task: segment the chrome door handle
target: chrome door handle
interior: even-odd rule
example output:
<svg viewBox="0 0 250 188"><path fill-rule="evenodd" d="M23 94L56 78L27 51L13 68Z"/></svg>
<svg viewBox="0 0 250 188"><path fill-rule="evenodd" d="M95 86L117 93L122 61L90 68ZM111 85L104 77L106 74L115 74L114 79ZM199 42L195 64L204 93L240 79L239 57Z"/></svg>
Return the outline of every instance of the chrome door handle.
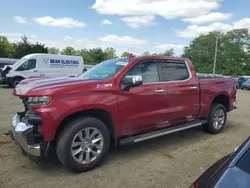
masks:
<svg viewBox="0 0 250 188"><path fill-rule="evenodd" d="M191 86L190 89L198 89L198 87L196 86Z"/></svg>
<svg viewBox="0 0 250 188"><path fill-rule="evenodd" d="M155 89L155 93L161 93L166 91L163 89L157 89L156 91Z"/></svg>

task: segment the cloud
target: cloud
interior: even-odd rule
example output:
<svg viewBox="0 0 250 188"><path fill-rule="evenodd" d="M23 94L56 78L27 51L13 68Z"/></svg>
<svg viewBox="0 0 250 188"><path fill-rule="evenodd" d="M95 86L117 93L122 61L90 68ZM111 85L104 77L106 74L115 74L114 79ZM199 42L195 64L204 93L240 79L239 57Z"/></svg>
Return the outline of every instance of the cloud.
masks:
<svg viewBox="0 0 250 188"><path fill-rule="evenodd" d="M102 20L100 25L102 26L105 25L112 25L112 22L109 20Z"/></svg>
<svg viewBox="0 0 250 188"><path fill-rule="evenodd" d="M138 28L142 26L149 26L154 25L156 20L155 21L155 16L151 15L146 15L148 16L134 16L121 18L122 21L126 23L129 27L134 28Z"/></svg>
<svg viewBox="0 0 250 188"><path fill-rule="evenodd" d="M174 49L176 55L181 55L183 52L183 50L186 45L180 44L158 44L153 47L160 50L163 52L166 50L168 50L172 48Z"/></svg>
<svg viewBox="0 0 250 188"><path fill-rule="evenodd" d="M14 16L13 20L18 23L21 24L28 24L29 23L28 19L25 18L20 16Z"/></svg>
<svg viewBox="0 0 250 188"><path fill-rule="evenodd" d="M101 37L97 38L101 41L106 42L113 43L124 44L129 45L133 44L131 45L146 44L147 42L147 41L140 39L128 36L122 36L112 35L108 35L104 37Z"/></svg>
<svg viewBox="0 0 250 188"><path fill-rule="evenodd" d="M0 36L4 36L8 38L8 39L11 38L18 38L19 39L23 36L25 36L23 34L19 33L0 33Z"/></svg>
<svg viewBox="0 0 250 188"><path fill-rule="evenodd" d="M63 18L55 18L48 16L44 16L46 17L42 17L34 18L33 21L43 26L59 27L70 28L82 28L86 26L87 25L83 22L70 18L65 17Z"/></svg>
<svg viewBox="0 0 250 188"><path fill-rule="evenodd" d="M227 31L231 29L232 28L230 24L218 23L220 22L216 23L215 23L205 26L192 25L188 26L185 30L176 32L177 36L185 38L191 38L199 36L199 35L208 33L216 30L217 31Z"/></svg>
<svg viewBox="0 0 250 188"><path fill-rule="evenodd" d="M194 25L190 25L185 29L183 31L177 30L176 32L177 36L187 38L193 38L199 36L199 35L208 33L214 31L219 31L226 32L233 29L247 28L250 29L250 18L244 18L240 20L232 23L233 24L227 24L218 22L210 24L211 25L202 26Z"/></svg>
<svg viewBox="0 0 250 188"><path fill-rule="evenodd" d="M154 52L159 53L171 48L174 48L176 55L181 55L183 50L184 45L178 44L179 45L173 44L153 44L141 39L133 38L135 37L123 36L109 35L105 37L99 38L96 40L91 40L87 38L75 38L71 36L66 36L60 39L55 40L47 38L40 37L36 35L27 35L26 35L31 43L35 43L38 42L44 44L48 47L55 47L61 50L68 46L70 46L77 50L83 49L87 49L100 47L100 48L104 49L108 47L112 47L116 49L117 56L119 56L125 51L131 52L136 55L141 55L145 51L149 51L152 53ZM21 37L25 35L24 33L0 33L0 36L6 36L10 42L17 42L21 40Z"/></svg>
<svg viewBox="0 0 250 188"><path fill-rule="evenodd" d="M176 45L178 44L159 44L154 47L157 48L158 48L162 50L167 50L172 48L175 49L182 49L186 46L181 44Z"/></svg>
<svg viewBox="0 0 250 188"><path fill-rule="evenodd" d="M204 15L198 16L199 17L185 18L182 20L185 22L189 22L193 24L201 24L208 23L217 22L230 19L232 16L231 14L227 14L218 12L213 12L215 13L212 13Z"/></svg>
<svg viewBox="0 0 250 188"><path fill-rule="evenodd" d="M233 29L245 28L249 28L250 30L250 18L244 18L238 21L233 23Z"/></svg>
<svg viewBox="0 0 250 188"><path fill-rule="evenodd" d="M91 9L95 9L98 13L102 14L111 15L131 16L144 15L158 15L163 17L167 19L171 19L189 17L193 17L203 15L208 13L213 10L219 8L221 0L96 0Z"/></svg>

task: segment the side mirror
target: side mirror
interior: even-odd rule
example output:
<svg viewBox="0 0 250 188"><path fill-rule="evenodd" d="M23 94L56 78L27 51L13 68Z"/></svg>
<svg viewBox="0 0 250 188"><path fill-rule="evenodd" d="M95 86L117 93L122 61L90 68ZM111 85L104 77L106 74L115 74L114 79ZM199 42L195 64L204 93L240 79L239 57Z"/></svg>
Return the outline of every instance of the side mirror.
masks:
<svg viewBox="0 0 250 188"><path fill-rule="evenodd" d="M132 87L138 86L142 84L143 83L142 78L142 76L141 75L138 75L134 76L128 76L124 77L124 79L122 81L122 90L125 91L129 91L129 88Z"/></svg>

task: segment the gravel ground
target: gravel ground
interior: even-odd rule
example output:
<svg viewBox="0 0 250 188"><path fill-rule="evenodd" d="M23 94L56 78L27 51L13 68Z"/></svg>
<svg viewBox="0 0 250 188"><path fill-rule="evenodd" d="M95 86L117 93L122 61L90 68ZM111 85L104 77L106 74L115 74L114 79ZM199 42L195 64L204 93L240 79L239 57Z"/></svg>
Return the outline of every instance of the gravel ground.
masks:
<svg viewBox="0 0 250 188"><path fill-rule="evenodd" d="M239 109L228 114L228 121L226 129L220 134L216 135L212 135L202 132L201 128L196 128L147 141L138 144L117 148L111 151L107 160L98 168L87 173L77 174L72 173L66 170L53 155L39 164L32 162L25 156L23 156L20 150L6 134L9 127L11 118L15 112L22 108L21 100L11 95L12 90L7 88L0 87L0 172L0 187L7 188L60 188L77 188L92 187L113 188L117 187L122 188L135 187L139 188L154 187L172 188L187 187L204 171L217 160L223 156L231 152L249 136L250 127L249 123L250 99L249 101L250 92L246 91L238 91L237 97Z"/></svg>

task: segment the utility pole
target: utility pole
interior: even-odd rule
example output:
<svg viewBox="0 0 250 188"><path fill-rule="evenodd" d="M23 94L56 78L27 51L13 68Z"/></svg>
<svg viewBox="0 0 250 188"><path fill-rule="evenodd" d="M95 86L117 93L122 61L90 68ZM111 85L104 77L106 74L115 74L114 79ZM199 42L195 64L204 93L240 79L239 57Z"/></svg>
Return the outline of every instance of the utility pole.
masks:
<svg viewBox="0 0 250 188"><path fill-rule="evenodd" d="M215 74L216 64L217 56L218 42L218 38L216 35L216 41L215 50L214 61L213 70L213 74Z"/></svg>

